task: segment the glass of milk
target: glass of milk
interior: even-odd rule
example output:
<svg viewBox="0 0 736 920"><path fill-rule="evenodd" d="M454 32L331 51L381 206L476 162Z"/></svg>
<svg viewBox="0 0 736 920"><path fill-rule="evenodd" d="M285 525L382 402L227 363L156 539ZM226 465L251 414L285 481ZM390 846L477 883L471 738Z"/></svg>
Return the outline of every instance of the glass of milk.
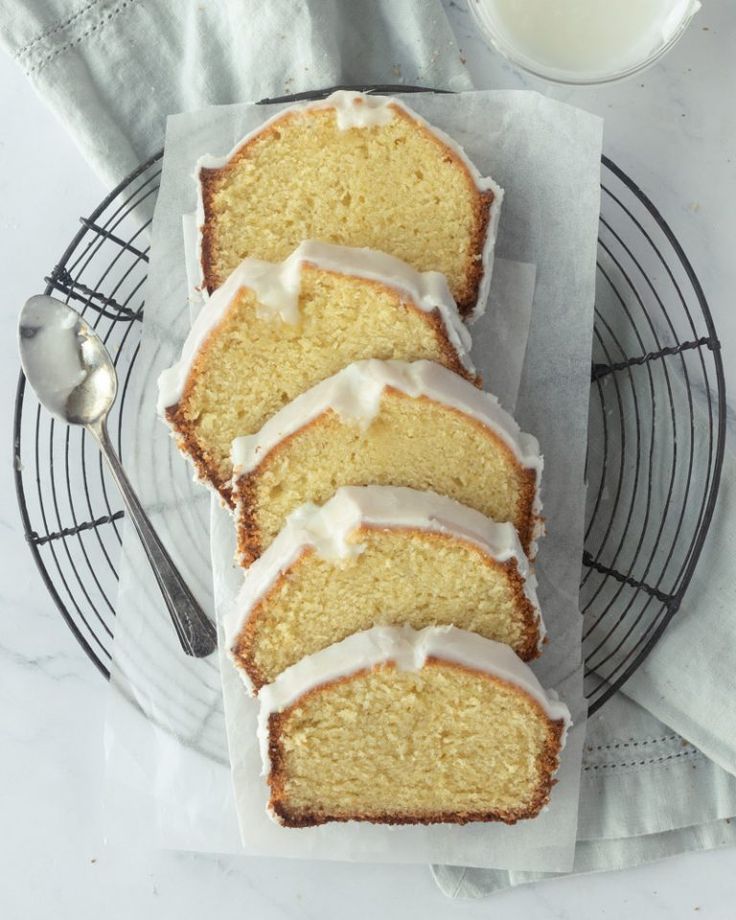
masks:
<svg viewBox="0 0 736 920"><path fill-rule="evenodd" d="M671 48L683 33L700 4L697 0L468 0L470 8L482 30L496 49L516 65L538 76L558 82L587 84L607 82L628 76L649 65Z"/></svg>

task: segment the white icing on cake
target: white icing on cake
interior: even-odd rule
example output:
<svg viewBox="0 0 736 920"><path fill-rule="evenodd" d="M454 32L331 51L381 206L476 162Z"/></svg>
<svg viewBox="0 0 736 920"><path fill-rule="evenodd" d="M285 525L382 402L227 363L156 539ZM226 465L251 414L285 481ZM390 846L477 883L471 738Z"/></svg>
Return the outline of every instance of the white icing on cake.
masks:
<svg viewBox="0 0 736 920"><path fill-rule="evenodd" d="M323 559L338 560L361 554L364 548L360 543L350 542L349 538L362 524L386 528L409 528L450 535L478 546L483 552L500 563L514 560L524 584L524 593L534 610L539 630L539 648L546 634L536 594L536 581L512 524L492 521L479 512L444 496L403 487L373 486L342 486L324 506L306 503L291 514L277 537L245 573L243 584L233 609L224 620L226 644L231 650L252 611L283 573L287 571L306 550L312 550ZM249 693L254 691L248 675L239 668Z"/></svg>
<svg viewBox="0 0 736 920"><path fill-rule="evenodd" d="M241 289L251 289L258 301L256 310L258 317L265 320L296 324L299 319L299 298L303 264L309 263L327 271L380 283L398 291L401 297L427 313L437 312L448 338L464 368L474 375L475 371L469 355L471 338L461 318L443 275L436 272L418 272L401 260L375 250L345 247L314 241L307 241L300 244L288 258L279 264L251 258L245 259L218 290L214 292L201 308L183 346L180 361L159 375L158 413L163 414L166 408L176 404L181 397L192 366L200 349L211 333L224 318L232 302Z"/></svg>
<svg viewBox="0 0 736 920"><path fill-rule="evenodd" d="M550 719L564 722L560 747L564 747L566 732L572 724L569 710L553 691L546 692L528 665L521 661L508 646L452 626L430 627L417 631L407 627L388 627L380 626L349 636L344 640L303 659L280 674L273 683L262 688L259 695L258 739L262 760L262 775L270 773L269 742L269 718L271 714L283 711L312 689L387 662L394 662L399 670L419 671L429 657L459 664L467 668L485 673L516 686L535 700Z"/></svg>
<svg viewBox="0 0 736 920"><path fill-rule="evenodd" d="M196 317L203 304L209 296L203 283L198 253L198 229L196 216L194 212L182 215L182 229L184 248L184 257L191 317Z"/></svg>
<svg viewBox="0 0 736 920"><path fill-rule="evenodd" d="M392 121L394 117L394 112L388 103L388 97L377 96L350 91L335 91L325 102L331 101L335 109L338 129L343 131L355 128L366 128L385 125Z"/></svg>
<svg viewBox="0 0 736 920"><path fill-rule="evenodd" d="M491 188L494 193L494 199L491 205L489 222L487 227L485 240L481 256L483 271L479 285L476 303L467 319L470 324L474 323L484 315L490 291L495 253L495 243L497 236L502 203L504 194L503 189L494 182L487 180L492 182Z"/></svg>
<svg viewBox="0 0 736 920"><path fill-rule="evenodd" d="M202 169L222 169L245 146L264 131L289 114L314 110L335 109L338 130L366 129L387 124L395 117L396 110L402 110L414 121L430 132L449 148L465 168L479 191L492 191L494 196L482 254L483 274L479 288L477 301L470 318L473 322L484 313L490 285L498 223L504 193L502 188L490 177L483 177L459 144L442 131L429 123L397 98L343 90L339 90L322 100L299 103L280 110L239 141L227 155L219 157L208 154L201 157L196 164L195 175L198 187L197 222L199 228L198 255L201 267L201 231L205 222L205 216L200 173Z"/></svg>
<svg viewBox="0 0 736 920"><path fill-rule="evenodd" d="M255 434L234 439L232 447L234 478L254 470L275 446L328 410L332 410L347 422L356 422L367 428L378 412L384 389L391 388L415 398L423 396L464 413L487 427L507 445L522 466L535 470L537 477L537 494L543 463L536 438L521 431L512 416L503 410L495 397L480 390L442 365L426 360L411 362L369 359L352 363L331 377L319 383L282 408Z"/></svg>

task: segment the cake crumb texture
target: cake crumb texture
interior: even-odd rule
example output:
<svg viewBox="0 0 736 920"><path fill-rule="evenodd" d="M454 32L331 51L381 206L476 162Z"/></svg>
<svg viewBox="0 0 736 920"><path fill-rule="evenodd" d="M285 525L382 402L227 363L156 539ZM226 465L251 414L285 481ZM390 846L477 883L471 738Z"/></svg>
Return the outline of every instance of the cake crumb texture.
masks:
<svg viewBox="0 0 736 920"><path fill-rule="evenodd" d="M201 243L202 267L208 291L218 288L244 257L251 256L271 261L282 261L302 240L313 239L350 246L370 247L401 258L420 271L433 270L444 273L460 310L466 316L474 309L483 272L482 256L494 192L480 189L456 152L400 106L392 105L394 117L386 124L340 130L334 108L312 108L302 111L289 111L248 140L223 167L200 170L201 191L204 214Z"/></svg>
<svg viewBox="0 0 736 920"><path fill-rule="evenodd" d="M502 821L510 824L537 815L548 799L558 761L563 722L551 720L536 702L521 689L492 676L436 659L429 659L420 671L399 671L389 663L313 689L283 712L272 714L269 719L271 811L282 824L295 827L350 820L397 824L482 821Z"/></svg>
<svg viewBox="0 0 736 920"><path fill-rule="evenodd" d="M475 544L452 535L407 528L379 528L363 525L351 534L348 541L360 551L341 559L324 558L310 548L285 570L264 597L254 605L232 647L233 656L258 690L300 659L354 634L378 625L408 625L417 630L433 625L453 625L510 646L524 661L536 657L539 638L537 613L526 595L515 559L499 563Z"/></svg>
<svg viewBox="0 0 736 920"><path fill-rule="evenodd" d="M389 284L332 272L305 262L301 268L298 320L295 324L259 315L259 302L251 289L240 288L218 326L213 329L195 359L179 402L166 411L167 419L177 433L181 449L196 461L200 474L229 501L232 471L230 452L232 439L255 432L276 412L302 392L356 360L368 358L415 360L428 358L475 382L476 378L465 369L437 311L423 311Z"/></svg>
<svg viewBox="0 0 736 920"><path fill-rule="evenodd" d="M270 544L292 511L307 502L323 505L341 485L372 485L404 486L448 496L498 522L511 522L516 527L523 549L529 553L535 521L533 507L536 485L536 471L522 466L505 443L486 426L466 414L424 396L413 398L389 387L384 390L378 412L367 427L343 418L331 408L275 446L255 469L237 478L238 549L244 565L249 565Z"/></svg>

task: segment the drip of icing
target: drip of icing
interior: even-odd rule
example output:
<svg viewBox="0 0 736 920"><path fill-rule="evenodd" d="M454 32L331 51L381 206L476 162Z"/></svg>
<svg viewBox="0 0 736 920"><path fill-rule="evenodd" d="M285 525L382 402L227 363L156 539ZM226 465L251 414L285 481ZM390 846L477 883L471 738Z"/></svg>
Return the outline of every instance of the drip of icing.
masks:
<svg viewBox="0 0 736 920"><path fill-rule="evenodd" d="M540 647L546 633L536 593L536 581L512 524L491 521L481 513L444 496L403 487L381 486L344 486L323 507L308 502L292 512L282 530L261 556L246 571L242 587L233 609L224 620L226 645L231 648L240 634L251 612L279 578L309 549L324 559L336 561L360 554L365 547L349 539L362 523L383 528L410 528L451 535L472 543L501 564L513 558L524 584L524 593L532 606L538 622ZM252 691L248 676L243 673L244 683Z"/></svg>
<svg viewBox="0 0 736 920"><path fill-rule="evenodd" d="M302 267L307 263L331 272L377 282L392 288L418 308L427 313L437 312L462 365L471 373L475 372L469 353L472 343L468 332L458 312L444 276L436 272L418 272L399 259L370 249L345 247L314 241L302 242L281 264L250 258L245 259L218 290L214 292L201 309L184 344L180 361L160 374L158 408L160 414L179 401L197 354L211 332L222 320L238 292L243 289L251 289L257 300L256 312L260 319L295 324L299 321L299 301Z"/></svg>
<svg viewBox="0 0 736 920"><path fill-rule="evenodd" d="M327 100L335 110L338 129L342 131L354 128L366 128L386 125L394 119L394 111L391 98L348 91L335 91Z"/></svg>
<svg viewBox="0 0 736 920"><path fill-rule="evenodd" d="M276 445L328 410L333 410L346 420L368 427L379 410L382 393L387 388L396 389L413 398L423 396L451 407L477 420L496 434L509 448L522 466L534 469L539 480L543 465L537 440L532 435L521 432L515 420L501 408L496 397L482 391L441 365L428 361L405 362L370 359L353 363L299 396L274 415L257 434L236 438L232 446L232 460L235 478L255 469Z"/></svg>
<svg viewBox="0 0 736 920"><path fill-rule="evenodd" d="M295 510L288 518L285 526L290 534L292 540L297 540L305 547L310 545L322 559L335 561L362 554L363 549L360 545L349 542L349 537L361 521L360 509L356 503L342 502L339 499L321 507L313 503L306 503Z"/></svg>
<svg viewBox="0 0 736 920"><path fill-rule="evenodd" d="M281 673L273 683L262 688L259 695L258 739L262 760L262 775L270 773L269 742L269 718L271 714L283 711L312 689L391 661L399 670L416 671L421 669L428 658L451 662L492 676L517 687L537 702L550 720L562 722L561 750L572 721L568 707L552 692L545 691L529 666L522 662L508 646L452 626L430 627L417 631L407 627L386 627L380 626L349 636L344 640L305 658Z"/></svg>
<svg viewBox="0 0 736 920"><path fill-rule="evenodd" d="M484 312L490 285L498 223L504 193L502 188L490 177L483 177L467 155L462 147L444 132L432 125L397 98L339 90L322 100L300 103L280 110L247 135L226 156L216 157L208 154L199 159L196 166L195 175L198 181L198 195L196 217L199 228L198 253L201 269L201 230L205 223L205 215L200 174L203 169L212 170L224 168L236 154L256 137L288 115L332 108L336 114L336 122L339 130L367 128L388 124L400 110L447 146L465 169L479 191L493 191L493 198L482 256L483 274L479 287L477 303L470 317L471 322L477 320Z"/></svg>
<svg viewBox="0 0 736 920"><path fill-rule="evenodd" d="M190 213L182 216L182 230L184 246L184 259L188 290L188 298L190 306L190 317L196 317L203 304L208 298L201 272L198 254L198 232L195 213Z"/></svg>

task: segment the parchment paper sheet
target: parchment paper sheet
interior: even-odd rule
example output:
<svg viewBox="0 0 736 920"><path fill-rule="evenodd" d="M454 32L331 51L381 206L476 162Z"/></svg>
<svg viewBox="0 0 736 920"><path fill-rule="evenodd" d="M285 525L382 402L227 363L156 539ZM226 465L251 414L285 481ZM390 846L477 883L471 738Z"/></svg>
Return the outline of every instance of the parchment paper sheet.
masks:
<svg viewBox="0 0 736 920"><path fill-rule="evenodd" d="M535 668L544 685L557 688L569 704L577 724L569 739L550 809L537 820L514 826L478 825L466 827L398 828L335 826L293 832L276 827L262 814L266 786L253 780L255 769L248 722L254 712L231 669L222 668L227 712L239 725L231 737L245 850L250 852L388 861L428 861L544 871L566 871L571 865L575 836L580 761L584 730L578 593L584 502L583 471L585 451L599 189L600 121L591 116L534 94L481 92L448 97L412 96L406 102L460 142L483 173L490 173L506 190L497 251L498 295L505 276L519 304L530 287L529 269L503 265L503 259L536 265L536 287L517 406L519 422L539 437L546 462L543 493L549 534L539 555L540 595L551 639ZM221 851L237 849L223 738L223 714L217 662L189 662L179 651L134 537L124 542L113 680L106 734L111 836L131 837L154 832L160 845ZM209 501L204 490L189 483L190 472L174 451L164 427L154 419L156 374L175 360L189 324L180 218L194 207L193 163L202 152L223 153L274 110L270 107L227 106L170 118L163 175L156 211L143 340L139 360L145 372L141 376L128 465L161 532L207 604L207 565L203 563ZM474 356L489 386L511 408L521 365L524 328L494 326L494 308L474 329ZM229 519L216 507L212 524L217 608L226 603L238 580L224 544L233 538Z"/></svg>

